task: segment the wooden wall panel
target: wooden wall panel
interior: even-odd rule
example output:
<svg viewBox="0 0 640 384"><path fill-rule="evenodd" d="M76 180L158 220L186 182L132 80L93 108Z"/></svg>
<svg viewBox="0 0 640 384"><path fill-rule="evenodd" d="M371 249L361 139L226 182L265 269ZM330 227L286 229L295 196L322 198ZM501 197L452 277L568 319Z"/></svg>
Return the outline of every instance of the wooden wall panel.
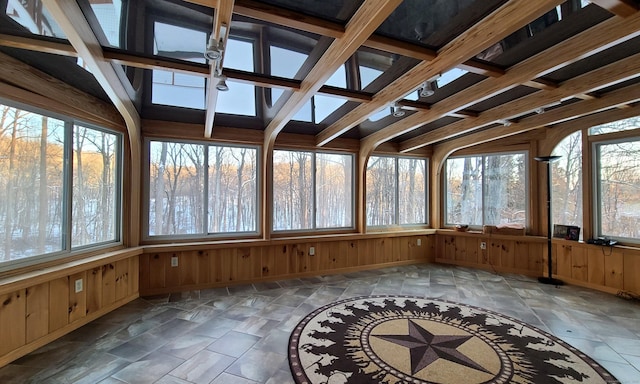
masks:
<svg viewBox="0 0 640 384"><path fill-rule="evenodd" d="M623 253L620 251L612 250L610 253L604 256L605 268L605 285L608 287L618 289L623 289L624 285Z"/></svg>
<svg viewBox="0 0 640 384"><path fill-rule="evenodd" d="M198 253L202 251L185 251L180 254L179 260L179 285L184 286L195 285L198 281L198 272L199 262ZM208 259L207 262L208 265Z"/></svg>
<svg viewBox="0 0 640 384"><path fill-rule="evenodd" d="M139 256L139 283L140 289L150 289L150 260L151 254L143 254Z"/></svg>
<svg viewBox="0 0 640 384"><path fill-rule="evenodd" d="M623 255L624 278L624 282L623 286L624 290L630 291L636 293L636 294L640 293L640 255L636 254L631 254L626 251Z"/></svg>
<svg viewBox="0 0 640 384"><path fill-rule="evenodd" d="M359 248L360 244L358 241L353 240L349 241L348 240L347 259L347 267L355 267L359 265L359 256L360 252Z"/></svg>
<svg viewBox="0 0 640 384"><path fill-rule="evenodd" d="M511 240L503 240L500 245L500 266L506 268L511 269L515 269L515 241Z"/></svg>
<svg viewBox="0 0 640 384"><path fill-rule="evenodd" d="M102 278L102 267L96 267L87 272L86 281L86 310L87 314L93 313L99 310L102 306L103 293L102 292L103 287Z"/></svg>
<svg viewBox="0 0 640 384"><path fill-rule="evenodd" d="M210 256L208 251L202 250L198 250L200 251L195 251L197 259L196 266L196 284L204 284L212 282L212 275L210 265Z"/></svg>
<svg viewBox="0 0 640 384"><path fill-rule="evenodd" d="M115 263L109 263L102 266L102 302L103 306L107 306L115 302L116 292L116 282Z"/></svg>
<svg viewBox="0 0 640 384"><path fill-rule="evenodd" d="M26 329L25 325L26 307L25 289L5 294L0 296L0 330L0 356L9 352L26 344Z"/></svg>
<svg viewBox="0 0 640 384"><path fill-rule="evenodd" d="M408 260L413 259L414 256L410 237L399 237L390 239L392 243L392 261L404 261Z"/></svg>
<svg viewBox="0 0 640 384"><path fill-rule="evenodd" d="M589 278L588 269L588 259L586 249L583 247L578 246L576 247L571 247L572 251L571 255L572 265L571 278L577 280L587 282Z"/></svg>
<svg viewBox="0 0 640 384"><path fill-rule="evenodd" d="M158 253L154 253L149 255L149 288L153 289L156 288L161 288L166 286L165 271L165 255Z"/></svg>
<svg viewBox="0 0 640 384"><path fill-rule="evenodd" d="M516 269L525 270L529 269L530 247L530 243L522 241L514 241L514 261L513 268Z"/></svg>
<svg viewBox="0 0 640 384"><path fill-rule="evenodd" d="M557 269L555 272L558 276L571 277L572 275L572 245L565 245L553 244L554 254L555 259L556 257Z"/></svg>
<svg viewBox="0 0 640 384"><path fill-rule="evenodd" d="M29 343L42 337L47 335L49 332L49 282L26 288L26 343Z"/></svg>
<svg viewBox="0 0 640 384"><path fill-rule="evenodd" d="M171 253L163 255L164 268L165 276L165 285L171 287L180 285L180 270L183 266L184 263L180 263L180 252L171 252ZM172 258L178 257L178 266L171 266Z"/></svg>
<svg viewBox="0 0 640 384"><path fill-rule="evenodd" d="M231 249L219 249L211 252L211 256L210 260L214 278L214 281L218 283L230 283L238 281L237 262L237 250L233 248Z"/></svg>
<svg viewBox="0 0 640 384"><path fill-rule="evenodd" d="M238 254L238 279L242 281L247 280L253 280L261 277L261 269L262 247L251 247L247 248L238 249L237 256Z"/></svg>
<svg viewBox="0 0 640 384"><path fill-rule="evenodd" d="M86 275L86 271L82 271L82 272L69 276L69 304L68 308L69 318L69 324L86 316L86 287L85 285L87 280ZM76 282L80 285L76 291Z"/></svg>
<svg viewBox="0 0 640 384"><path fill-rule="evenodd" d="M587 251L588 275L588 282L591 284L605 286L605 259L601 251L590 247Z"/></svg>
<svg viewBox="0 0 640 384"><path fill-rule="evenodd" d="M66 326L69 322L69 278L68 276L49 281L49 293L49 332L52 332Z"/></svg>

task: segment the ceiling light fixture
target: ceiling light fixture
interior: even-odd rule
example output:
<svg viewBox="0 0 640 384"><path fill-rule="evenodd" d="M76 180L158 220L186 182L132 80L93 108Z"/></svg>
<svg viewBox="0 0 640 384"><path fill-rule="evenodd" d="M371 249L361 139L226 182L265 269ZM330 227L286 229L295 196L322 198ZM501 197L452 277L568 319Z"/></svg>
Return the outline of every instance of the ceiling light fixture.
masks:
<svg viewBox="0 0 640 384"><path fill-rule="evenodd" d="M405 112L400 105L396 102L392 107L391 109L392 111L392 116L397 117L401 117L405 115Z"/></svg>
<svg viewBox="0 0 640 384"><path fill-rule="evenodd" d="M422 85L419 94L420 97L427 97L432 96L435 92L435 88L433 82L434 81L430 81L426 80Z"/></svg>
<svg viewBox="0 0 640 384"><path fill-rule="evenodd" d="M226 82L227 77L223 75L216 78L220 79L219 80L216 86L216 88L218 91L222 91L224 92L229 91L229 88Z"/></svg>
<svg viewBox="0 0 640 384"><path fill-rule="evenodd" d="M535 113L540 114L541 114L545 113L545 109L544 107L540 107L536 109L535 108Z"/></svg>
<svg viewBox="0 0 640 384"><path fill-rule="evenodd" d="M217 40L214 33L210 37L204 53L204 57L208 60L213 61L218 61L222 59L224 48L224 40L226 36L227 30L226 24L221 24L220 28L219 37Z"/></svg>
<svg viewBox="0 0 640 384"><path fill-rule="evenodd" d="M507 127L512 125L512 122L506 119L501 119L497 121L499 122L498 123L502 124L503 126Z"/></svg>

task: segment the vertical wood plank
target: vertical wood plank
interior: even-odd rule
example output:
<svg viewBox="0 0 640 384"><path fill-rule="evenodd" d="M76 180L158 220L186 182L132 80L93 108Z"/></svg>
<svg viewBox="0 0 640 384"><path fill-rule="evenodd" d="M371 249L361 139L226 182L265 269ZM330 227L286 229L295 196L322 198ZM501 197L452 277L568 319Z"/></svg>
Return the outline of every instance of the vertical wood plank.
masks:
<svg viewBox="0 0 640 384"><path fill-rule="evenodd" d="M49 332L52 332L67 325L69 320L69 277L64 277L49 281Z"/></svg>
<svg viewBox="0 0 640 384"><path fill-rule="evenodd" d="M514 246L514 267L516 270L520 270L527 271L529 263L530 251L529 243L521 241L515 241Z"/></svg>
<svg viewBox="0 0 640 384"><path fill-rule="evenodd" d="M359 265L359 242L357 241L347 241L347 262L346 266L349 267L355 267Z"/></svg>
<svg viewBox="0 0 640 384"><path fill-rule="evenodd" d="M149 287L152 289L157 288L161 288L166 286L165 265L165 261L163 255L159 253L155 253L150 255L149 260L149 268L150 274L149 281Z"/></svg>
<svg viewBox="0 0 640 384"><path fill-rule="evenodd" d="M87 309L86 303L87 299L86 292L86 285L87 280L85 271L69 276L69 297L68 302L69 324L86 316ZM82 289L76 292L76 281L81 281Z"/></svg>
<svg viewBox="0 0 640 384"><path fill-rule="evenodd" d="M610 254L604 256L605 264L605 286L618 289L623 289L624 285L623 262L623 256L622 252L613 249Z"/></svg>
<svg viewBox="0 0 640 384"><path fill-rule="evenodd" d="M501 245L500 254L500 263L501 267L508 268L512 269L515 268L515 242L512 240L504 240Z"/></svg>
<svg viewBox="0 0 640 384"><path fill-rule="evenodd" d="M26 343L29 343L48 334L49 330L49 282L26 288ZM4 322L0 321L0 323L5 324ZM0 340L4 340L4 338L0 338Z"/></svg>
<svg viewBox="0 0 640 384"><path fill-rule="evenodd" d="M120 300L126 297L128 293L129 289L128 287L129 283L129 264L127 259L123 259L125 260L120 260L115 263L115 296L116 300Z"/></svg>
<svg viewBox="0 0 640 384"><path fill-rule="evenodd" d="M588 283L605 286L605 260L604 256L600 250L593 249L592 247L589 247L587 251L588 263Z"/></svg>
<svg viewBox="0 0 640 384"><path fill-rule="evenodd" d="M150 288L150 255L145 253L139 256L139 290L145 290Z"/></svg>
<svg viewBox="0 0 640 384"><path fill-rule="evenodd" d="M138 256L134 256L130 258L129 257L128 262L129 266L128 275L129 280L127 292L128 295L132 295L139 292L139 279L140 273L139 268L140 264L139 263Z"/></svg>
<svg viewBox="0 0 640 384"><path fill-rule="evenodd" d="M0 356L26 344L26 323L25 319L26 313L26 306L25 289L1 295L0 296L0 324L3 324L0 328Z"/></svg>
<svg viewBox="0 0 640 384"><path fill-rule="evenodd" d="M557 264L557 270L555 273L560 277L572 277L572 255L573 247L569 245L552 244L555 251L554 257L555 257Z"/></svg>
<svg viewBox="0 0 640 384"><path fill-rule="evenodd" d="M623 256L624 275L623 282L624 280L623 289L632 292L636 294L640 294L640 258L637 254L633 254L625 252Z"/></svg>
<svg viewBox="0 0 640 384"><path fill-rule="evenodd" d="M86 290L87 301L86 306L87 314L95 312L102 308L103 293L102 291L103 287L102 278L102 267L96 267L91 270L87 271Z"/></svg>
<svg viewBox="0 0 640 384"><path fill-rule="evenodd" d="M165 275L165 287L176 287L176 288L180 286L180 271L182 267L181 258L179 252L171 252L161 255L164 261ZM178 266L171 266L171 261L172 257L178 257Z"/></svg>
<svg viewBox="0 0 640 384"><path fill-rule="evenodd" d="M102 266L102 305L107 306L114 303L116 299L116 279L115 266L113 263L109 263Z"/></svg>
<svg viewBox="0 0 640 384"><path fill-rule="evenodd" d="M198 281L198 267L199 265L198 254L203 251L184 251L180 253L179 260L180 265L179 270L180 275L179 278L179 285L184 286L195 285Z"/></svg>
<svg viewBox="0 0 640 384"><path fill-rule="evenodd" d="M196 269L197 267L196 276L196 282L199 284L208 284L213 282L211 277L210 258L209 252L205 250L198 250L197 253L197 258Z"/></svg>
<svg viewBox="0 0 640 384"><path fill-rule="evenodd" d="M588 282L588 258L584 248L576 246L572 248L572 266L571 277L576 280L584 282Z"/></svg>

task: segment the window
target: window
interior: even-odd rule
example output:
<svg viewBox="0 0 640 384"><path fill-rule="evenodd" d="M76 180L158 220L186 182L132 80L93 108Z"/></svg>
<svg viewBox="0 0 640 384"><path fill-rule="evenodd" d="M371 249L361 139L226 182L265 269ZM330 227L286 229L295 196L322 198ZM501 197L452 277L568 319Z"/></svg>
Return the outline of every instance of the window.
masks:
<svg viewBox="0 0 640 384"><path fill-rule="evenodd" d="M0 263L6 265L29 264L39 260L60 256L78 248L116 242L120 240L121 162L122 135L104 130L74 123L69 119L55 118L6 105L0 104L0 187L4 197L0 201Z"/></svg>
<svg viewBox="0 0 640 384"><path fill-rule="evenodd" d="M583 226L583 208L582 203L583 199L582 178L582 133L579 131L568 136L559 143L554 150L552 154L563 156L557 161L552 162L552 222L558 224L566 225Z"/></svg>
<svg viewBox="0 0 640 384"><path fill-rule="evenodd" d="M232 233L257 233L258 198L257 193L257 162L258 150L254 147L239 147L163 141L149 141L149 163L148 236L202 236L210 234L218 235Z"/></svg>
<svg viewBox="0 0 640 384"><path fill-rule="evenodd" d="M250 116L256 116L256 101L255 103L256 88L254 85L231 81L227 80L229 86L229 90L224 92L218 92L218 97L216 105L216 112L223 113ZM254 72L254 46L252 42L248 41L228 38L226 48L224 54L224 67L236 69L249 72ZM218 81L214 78L213 81Z"/></svg>
<svg viewBox="0 0 640 384"><path fill-rule="evenodd" d="M621 141L611 141L594 144L596 212L596 235L622 239L640 239L640 138Z"/></svg>
<svg viewBox="0 0 640 384"><path fill-rule="evenodd" d="M508 154L483 155L451 158L447 160L445 165L446 185L445 205L446 211L445 221L447 225L466 224L474 226L491 225L496 225L504 223L514 223L527 224L527 195L526 180L527 170L525 153L511 153Z"/></svg>
<svg viewBox="0 0 640 384"><path fill-rule="evenodd" d="M368 226L413 225L427 223L427 206L426 202L427 184L427 159L392 157L373 156L368 160L366 179L366 217Z"/></svg>
<svg viewBox="0 0 640 384"><path fill-rule="evenodd" d="M273 231L343 228L353 228L353 155L282 150L275 150L273 164Z"/></svg>

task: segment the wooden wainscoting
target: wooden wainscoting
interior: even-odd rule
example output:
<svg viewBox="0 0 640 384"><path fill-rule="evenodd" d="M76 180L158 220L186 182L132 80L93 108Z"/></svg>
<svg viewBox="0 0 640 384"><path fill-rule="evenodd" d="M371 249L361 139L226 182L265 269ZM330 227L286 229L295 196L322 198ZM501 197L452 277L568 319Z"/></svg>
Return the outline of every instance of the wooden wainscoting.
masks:
<svg viewBox="0 0 640 384"><path fill-rule="evenodd" d="M436 236L436 262L458 265L504 273L517 273L535 277L546 276L547 260L547 237L529 236L500 236L471 232L458 232L450 230L438 230ZM640 249L621 246L607 247L560 239L552 239L553 263L552 268L554 276L570 284L578 285L615 294L621 291L627 291L640 296ZM485 250L481 247L482 243L486 244Z"/></svg>
<svg viewBox="0 0 640 384"><path fill-rule="evenodd" d="M337 273L388 266L435 261L435 236L426 234L416 235L407 235L388 233L377 235L352 235L344 239L314 238L289 240L283 239L260 241L244 244L203 244L145 247L144 253L140 257L140 295L151 295L270 280L280 280L322 274Z"/></svg>
<svg viewBox="0 0 640 384"><path fill-rule="evenodd" d="M439 230L436 236L436 261L441 263L452 264L505 273L516 273L534 276L538 276L543 270L543 255L546 250L546 238L530 236L492 235L482 233Z"/></svg>
<svg viewBox="0 0 640 384"><path fill-rule="evenodd" d="M114 252L12 277L3 278L0 282L0 367L96 319L138 297L139 279L139 262L138 257L142 249L130 249L125 251Z"/></svg>
<svg viewBox="0 0 640 384"><path fill-rule="evenodd" d="M556 267L554 271L558 278L570 283L614 293L625 291L640 295L640 249L621 246L610 247L588 244L580 242L554 239L553 243L554 263Z"/></svg>

